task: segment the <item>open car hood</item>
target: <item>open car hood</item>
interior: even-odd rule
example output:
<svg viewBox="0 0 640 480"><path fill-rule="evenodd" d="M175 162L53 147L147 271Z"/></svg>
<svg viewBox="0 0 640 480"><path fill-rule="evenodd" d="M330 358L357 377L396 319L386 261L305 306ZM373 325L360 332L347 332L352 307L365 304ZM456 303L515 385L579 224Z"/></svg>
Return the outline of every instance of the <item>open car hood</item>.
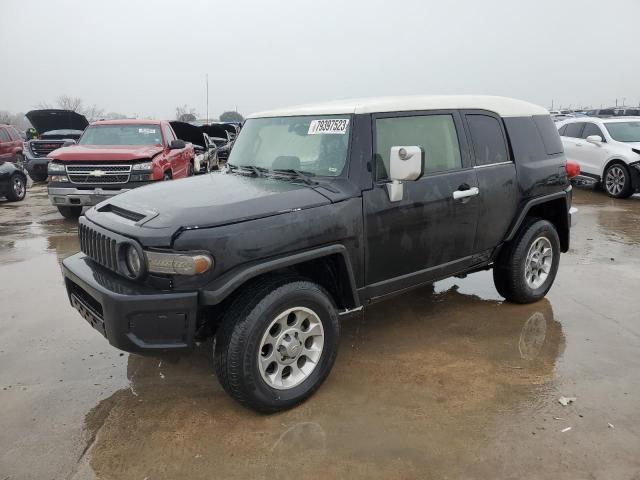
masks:
<svg viewBox="0 0 640 480"><path fill-rule="evenodd" d="M46 109L42 110L34 110L30 111L25 115L29 121L36 130L39 135L52 130L63 130L63 129L83 131L89 124L85 116L74 111L58 109Z"/></svg>
<svg viewBox="0 0 640 480"><path fill-rule="evenodd" d="M195 126L185 122L177 121L171 121L169 122L172 127L178 138L185 141L202 147L206 147L202 127Z"/></svg>

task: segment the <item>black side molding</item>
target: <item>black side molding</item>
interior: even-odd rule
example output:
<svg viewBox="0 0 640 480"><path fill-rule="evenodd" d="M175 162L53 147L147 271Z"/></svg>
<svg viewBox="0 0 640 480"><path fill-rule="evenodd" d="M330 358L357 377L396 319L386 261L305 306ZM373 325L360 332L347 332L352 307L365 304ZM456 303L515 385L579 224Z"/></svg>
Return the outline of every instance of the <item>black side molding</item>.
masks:
<svg viewBox="0 0 640 480"><path fill-rule="evenodd" d="M260 275L313 260L337 254L341 256L347 272L354 308L361 307L348 250L342 245L337 244L326 246L289 255L285 257L273 259L258 263L242 265L228 272L205 287L200 293L200 305L215 305L220 303L245 282Z"/></svg>

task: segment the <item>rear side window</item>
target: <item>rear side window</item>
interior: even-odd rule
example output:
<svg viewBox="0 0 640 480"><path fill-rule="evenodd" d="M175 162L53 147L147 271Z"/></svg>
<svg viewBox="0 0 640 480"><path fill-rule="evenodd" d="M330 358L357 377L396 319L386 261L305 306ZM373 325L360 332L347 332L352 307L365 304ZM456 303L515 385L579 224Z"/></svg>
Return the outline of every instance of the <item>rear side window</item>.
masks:
<svg viewBox="0 0 640 480"><path fill-rule="evenodd" d="M0 141L5 142L11 141L10 140L10 138L8 134L4 128L0 128Z"/></svg>
<svg viewBox="0 0 640 480"><path fill-rule="evenodd" d="M476 162L476 165L487 165L509 161L509 156L507 152L506 144L499 121L494 117L476 114L470 114L466 116L472 139Z"/></svg>
<svg viewBox="0 0 640 480"><path fill-rule="evenodd" d="M565 125L564 125L558 130L559 134L559 135L564 136L564 131L565 131L567 126Z"/></svg>
<svg viewBox="0 0 640 480"><path fill-rule="evenodd" d="M589 136L593 135L597 135L604 139L604 134L603 136L602 132L598 126L592 123L585 123L585 125L581 135L581 138L585 139Z"/></svg>
<svg viewBox="0 0 640 480"><path fill-rule="evenodd" d="M557 129L550 116L546 115L534 115L533 119L537 129L541 137L547 154L550 155L558 154L563 152L563 146Z"/></svg>
<svg viewBox="0 0 640 480"><path fill-rule="evenodd" d="M432 115L383 118L376 120L376 147L375 151L376 167L376 180L384 180L389 178L389 169L390 151L392 146L421 146L425 152L425 164L423 170L425 174L443 171L458 169L462 168L462 163L458 137L453 116L448 114L442 115Z"/></svg>
<svg viewBox="0 0 640 480"><path fill-rule="evenodd" d="M577 123L571 123L566 125L566 130L565 128L564 135L565 137L580 138L584 123L580 122L575 122Z"/></svg>
<svg viewBox="0 0 640 480"><path fill-rule="evenodd" d="M164 125L163 127L165 138L167 145L169 145L172 141L176 139L172 131L168 126Z"/></svg>

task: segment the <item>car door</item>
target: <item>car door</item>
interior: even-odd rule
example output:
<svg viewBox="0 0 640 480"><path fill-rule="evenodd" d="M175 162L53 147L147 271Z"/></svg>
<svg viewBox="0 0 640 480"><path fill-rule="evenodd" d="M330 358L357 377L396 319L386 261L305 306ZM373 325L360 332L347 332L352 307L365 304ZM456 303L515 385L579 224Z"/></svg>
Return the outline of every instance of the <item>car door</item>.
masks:
<svg viewBox="0 0 640 480"><path fill-rule="evenodd" d="M609 154L604 134L598 125L592 122L586 122L581 133L580 154L580 158L579 162L581 167L581 171L594 175L600 175L603 169ZM597 144L591 143L586 141L587 136L597 135L601 137L603 142Z"/></svg>
<svg viewBox="0 0 640 480"><path fill-rule="evenodd" d="M502 242L512 221L515 217L518 204L518 185L515 165L509 151L502 119L492 112L473 111L463 113L471 146L469 149L474 161L479 190L478 203L478 226L474 251L488 259L494 248Z"/></svg>
<svg viewBox="0 0 640 480"><path fill-rule="evenodd" d="M461 270L472 263L479 199L475 196L476 174L471 164L461 117L457 111L381 113L373 116L374 187L363 193L366 241L365 256L365 279L370 297L376 297L420 283L444 277ZM403 198L399 201L391 201L386 187L389 182L389 155L392 146L421 146L424 152L423 174L418 180L403 182ZM454 192L460 190L474 193L459 199L454 199Z"/></svg>
<svg viewBox="0 0 640 480"><path fill-rule="evenodd" d="M7 131L4 127L0 127L0 161L7 161L11 160L11 140Z"/></svg>
<svg viewBox="0 0 640 480"><path fill-rule="evenodd" d="M171 166L172 174L172 178L182 178L186 176L183 154L184 149L170 149L169 147L172 141L176 139L176 137L173 131L168 124L163 124L162 128L167 146L167 159Z"/></svg>
<svg viewBox="0 0 640 480"><path fill-rule="evenodd" d="M568 159L572 159L580 162L579 158L581 154L582 141L580 137L582 130L584 126L584 122L573 122L565 125L562 135L562 140L565 153Z"/></svg>

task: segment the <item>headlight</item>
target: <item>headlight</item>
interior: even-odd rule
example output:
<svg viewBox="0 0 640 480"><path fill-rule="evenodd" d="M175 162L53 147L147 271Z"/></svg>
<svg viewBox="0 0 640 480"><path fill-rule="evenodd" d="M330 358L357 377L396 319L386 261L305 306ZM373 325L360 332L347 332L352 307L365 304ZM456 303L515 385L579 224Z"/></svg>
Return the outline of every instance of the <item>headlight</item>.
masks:
<svg viewBox="0 0 640 480"><path fill-rule="evenodd" d="M64 173L66 172L64 164L49 162L48 167L48 174Z"/></svg>
<svg viewBox="0 0 640 480"><path fill-rule="evenodd" d="M152 162L148 161L150 162L145 162L133 164L132 170L137 171L148 170L152 170Z"/></svg>
<svg viewBox="0 0 640 480"><path fill-rule="evenodd" d="M137 278L141 275L142 271L142 259L140 254L137 248L132 245L126 246L126 251L125 262L129 273L133 278Z"/></svg>
<svg viewBox="0 0 640 480"><path fill-rule="evenodd" d="M48 180L49 182L53 182L64 183L69 182L67 175L49 175L49 179Z"/></svg>
<svg viewBox="0 0 640 480"><path fill-rule="evenodd" d="M146 251L147 265L148 271L153 273L183 275L194 275L203 273L209 270L213 265L213 260L210 255L203 253L191 253L187 252L181 253L167 253L150 251Z"/></svg>

